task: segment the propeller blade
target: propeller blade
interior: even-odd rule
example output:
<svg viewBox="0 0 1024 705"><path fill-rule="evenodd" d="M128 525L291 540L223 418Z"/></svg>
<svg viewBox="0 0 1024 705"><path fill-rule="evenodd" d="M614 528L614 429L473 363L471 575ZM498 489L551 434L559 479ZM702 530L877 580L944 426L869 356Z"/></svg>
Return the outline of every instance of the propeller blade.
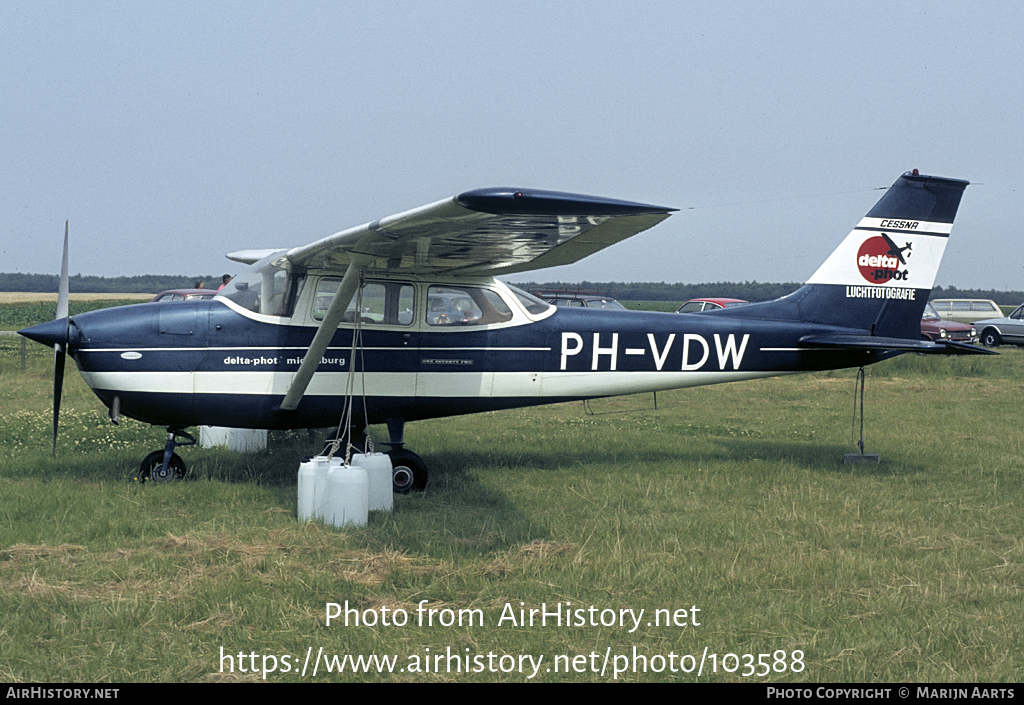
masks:
<svg viewBox="0 0 1024 705"><path fill-rule="evenodd" d="M55 320L68 317L69 311L69 276L68 271L69 267L68 232L68 221L66 221L62 263L59 285L57 309L56 313Z"/></svg>
<svg viewBox="0 0 1024 705"><path fill-rule="evenodd" d="M62 345L55 346L54 371L53 416L53 436L52 455L56 456L57 441L59 421L59 415L62 393L62 387L65 367L66 353Z"/></svg>
<svg viewBox="0 0 1024 705"><path fill-rule="evenodd" d="M56 320L64 319L65 323L63 341L54 345L55 356L54 361L53 425L53 437L52 454L56 455L60 405L67 351L69 347L70 329L69 306L69 280L68 221L66 221L62 263L59 285Z"/></svg>

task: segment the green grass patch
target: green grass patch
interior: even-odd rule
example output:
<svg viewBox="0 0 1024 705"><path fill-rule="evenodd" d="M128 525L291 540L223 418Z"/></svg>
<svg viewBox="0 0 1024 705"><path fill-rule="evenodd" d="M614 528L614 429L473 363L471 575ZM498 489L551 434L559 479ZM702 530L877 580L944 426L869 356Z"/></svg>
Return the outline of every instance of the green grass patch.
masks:
<svg viewBox="0 0 1024 705"><path fill-rule="evenodd" d="M0 305L0 330L18 330L55 319L56 304L52 302L26 302L24 303L9 303ZM116 306L142 303L138 300L131 300L101 299L93 301L77 301L73 300L69 302L69 312L71 316L94 310Z"/></svg>
<svg viewBox="0 0 1024 705"><path fill-rule="evenodd" d="M619 301L623 306L630 310L656 311L661 312L675 312L683 302L667 301Z"/></svg>
<svg viewBox="0 0 1024 705"><path fill-rule="evenodd" d="M67 378L58 457L50 457L50 350L33 345L23 372L14 341L0 348L0 606L0 667L7 682L240 681L274 681L526 681L533 670L520 656L543 657L535 681L820 682L1004 682L1024 678L1019 634L1024 618L1024 561L1018 514L1024 498L1018 413L1024 353L1013 347L997 358L937 358L908 355L868 368L865 431L868 451L883 456L878 465L842 465L843 454L852 450L854 371L813 374L678 391L647 395L412 423L406 439L432 469L427 491L397 498L392 514L372 513L368 526L340 531L295 520L297 464L314 450L304 431L272 434L267 452L241 455L197 448L181 449L195 479L164 485L129 481L143 455L163 444L164 430L126 420L116 428L73 369ZM641 625L513 624L520 611L560 606L606 616L644 609ZM321 650L329 656L395 657L390 672L353 673L301 672L305 657ZM327 603L347 603L375 625L326 623ZM435 610L432 625L416 622L421 599ZM405 625L381 624L384 614L408 614ZM655 623L655 611L683 617L679 623ZM766 654L770 672L759 676L758 654Z"/></svg>

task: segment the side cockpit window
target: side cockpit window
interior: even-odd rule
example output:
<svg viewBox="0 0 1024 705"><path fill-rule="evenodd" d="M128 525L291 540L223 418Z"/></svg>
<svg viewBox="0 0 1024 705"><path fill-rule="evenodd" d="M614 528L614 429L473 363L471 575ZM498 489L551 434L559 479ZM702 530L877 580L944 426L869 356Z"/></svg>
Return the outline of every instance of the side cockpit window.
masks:
<svg viewBox="0 0 1024 705"><path fill-rule="evenodd" d="M446 286L432 286L428 289L426 323L432 326L456 326L485 325L505 322L512 319L512 311L498 293L492 290L478 287Z"/></svg>
<svg viewBox="0 0 1024 705"><path fill-rule="evenodd" d="M343 323L355 323L357 312L361 323L393 325L411 325L413 321L414 289L413 285L397 282L385 282L369 281L354 297L342 319ZM314 297L312 315L315 320L323 320L342 281L340 278L324 278L319 280Z"/></svg>

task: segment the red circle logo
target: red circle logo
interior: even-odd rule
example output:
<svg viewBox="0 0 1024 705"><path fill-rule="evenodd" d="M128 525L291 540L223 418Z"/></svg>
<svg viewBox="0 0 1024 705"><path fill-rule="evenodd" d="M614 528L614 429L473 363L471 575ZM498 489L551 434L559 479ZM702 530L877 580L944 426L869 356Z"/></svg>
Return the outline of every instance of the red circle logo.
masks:
<svg viewBox="0 0 1024 705"><path fill-rule="evenodd" d="M864 279L873 284L884 284L892 281L906 279L907 271L898 269L902 263L898 255L891 252L891 245L882 236L874 236L864 241L858 250L857 259L857 266Z"/></svg>

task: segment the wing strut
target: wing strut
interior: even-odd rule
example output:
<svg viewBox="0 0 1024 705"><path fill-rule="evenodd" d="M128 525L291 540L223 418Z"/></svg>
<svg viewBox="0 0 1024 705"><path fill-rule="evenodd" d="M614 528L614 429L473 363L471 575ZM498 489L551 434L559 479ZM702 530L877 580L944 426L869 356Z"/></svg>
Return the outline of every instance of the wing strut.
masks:
<svg viewBox="0 0 1024 705"><path fill-rule="evenodd" d="M282 402L275 412L290 412L295 411L311 380L359 285L361 269L371 260L353 253L344 277L330 305Z"/></svg>

